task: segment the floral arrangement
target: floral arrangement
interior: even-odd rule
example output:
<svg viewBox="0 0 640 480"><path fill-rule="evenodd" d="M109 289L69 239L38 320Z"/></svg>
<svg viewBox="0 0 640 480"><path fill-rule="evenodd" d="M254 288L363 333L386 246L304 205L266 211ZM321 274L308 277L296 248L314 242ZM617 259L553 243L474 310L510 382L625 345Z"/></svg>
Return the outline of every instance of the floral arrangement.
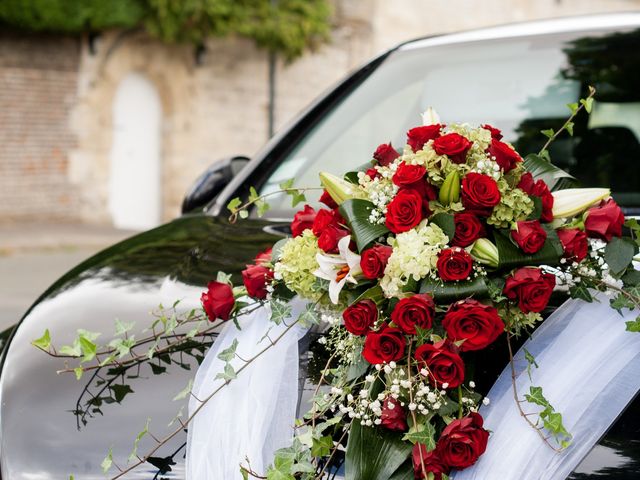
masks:
<svg viewBox="0 0 640 480"><path fill-rule="evenodd" d="M410 478L438 480L476 463L490 441L490 432L485 429L478 407L491 401L477 392L472 372L483 357L478 354L502 338L508 343L540 322L554 290L591 302L591 290L610 291L612 308L634 308L640 305L639 278L631 263L638 250L638 223L627 220L607 189L564 188L572 178L549 163L547 147L563 130L571 131L573 117L582 110L590 111L593 92L587 98L569 106L572 114L561 131L546 133L550 140L540 153L523 159L511 145L502 141L501 131L491 125L443 124L431 108L423 116L423 125L408 130L406 144L400 152L389 143L378 146L369 165L342 177L321 173L323 208L304 205L291 222L292 237L279 241L242 272L243 286L233 286L229 277L221 273L202 295L202 307L210 322L227 322L255 305L269 304L276 324L289 314L287 304L294 295L309 301L309 306L296 322L314 323L324 328L319 342L329 354L309 411L300 421L292 447L279 451L268 472L254 472L249 464L242 466L244 478L293 479L321 479L340 450L346 458L348 479ZM532 385L524 400L541 407L537 419L522 415L550 446L561 451L572 439L562 424L562 415L545 399L541 387ZM251 205L266 210L266 201L255 192L244 204L237 198L229 206L233 219L244 216ZM280 186L297 204L306 198L290 181ZM47 334L35 344L51 353ZM230 382L240 372L226 371L220 375ZM640 320L626 323L629 330L640 331Z"/></svg>

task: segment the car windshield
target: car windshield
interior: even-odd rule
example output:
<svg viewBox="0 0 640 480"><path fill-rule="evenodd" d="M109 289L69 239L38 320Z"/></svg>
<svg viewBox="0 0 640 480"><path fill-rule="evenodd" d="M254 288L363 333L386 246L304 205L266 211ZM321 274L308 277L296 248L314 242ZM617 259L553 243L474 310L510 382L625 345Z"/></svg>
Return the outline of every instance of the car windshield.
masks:
<svg viewBox="0 0 640 480"><path fill-rule="evenodd" d="M576 101L586 93L589 83L594 84L598 92L592 115L579 117L575 124L573 138L566 135L553 144L551 151L553 161L579 178L583 186L611 185L616 198L623 206L633 209L640 207L640 170L636 166L640 152L640 95L635 87L640 74L638 50L640 35L637 31L619 33L599 32L560 34L425 47L410 44L391 54L375 72L322 119L280 162L261 189L265 193L276 190L282 181L295 177L295 185L302 187L318 186L318 172L326 171L339 174L367 163L378 144L391 141L397 149L403 148L406 130L420 123L420 113L430 105L436 109L444 122L489 123L501 129L507 141L512 142L523 156L538 151L546 140L539 130L560 127L568 115L566 104ZM293 212L287 198L273 196L271 217L290 218Z"/></svg>

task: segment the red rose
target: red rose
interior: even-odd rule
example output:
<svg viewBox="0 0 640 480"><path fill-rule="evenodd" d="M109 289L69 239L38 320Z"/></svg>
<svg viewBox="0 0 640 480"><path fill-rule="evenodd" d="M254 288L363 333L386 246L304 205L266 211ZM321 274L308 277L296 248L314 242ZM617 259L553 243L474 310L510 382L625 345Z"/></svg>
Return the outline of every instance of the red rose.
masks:
<svg viewBox="0 0 640 480"><path fill-rule="evenodd" d="M422 212L423 218L430 216L432 212L429 206L429 202L437 198L437 191L434 186L433 186L426 181L426 179L421 179L416 182L400 189L405 190L413 190L419 194L422 200Z"/></svg>
<svg viewBox="0 0 640 480"><path fill-rule="evenodd" d="M208 282L207 291L202 293L201 298L201 303L210 321L213 321L218 318L224 320L228 320L235 303L232 289L230 285L216 281Z"/></svg>
<svg viewBox="0 0 640 480"><path fill-rule="evenodd" d="M439 276L443 281L455 281L464 280L468 278L472 271L473 263L473 259L469 253L459 247L452 247L441 251L437 261L437 268Z"/></svg>
<svg viewBox="0 0 640 480"><path fill-rule="evenodd" d="M584 222L586 232L588 236L605 240L608 242L615 236L620 237L622 233L622 225L624 224L625 218L620 208L612 198L602 201L599 205L588 210L586 214L586 218Z"/></svg>
<svg viewBox="0 0 640 480"><path fill-rule="evenodd" d="M410 297L404 298L399 301L391 314L391 318L394 324L398 326L404 333L414 335L417 333L416 326L422 329L431 329L435 312L435 304L431 295L425 294L417 294Z"/></svg>
<svg viewBox="0 0 640 480"><path fill-rule="evenodd" d="M442 324L447 333L447 338L456 342L465 340L459 347L461 351L467 351L480 350L493 343L504 330L505 326L496 309L492 306L483 304L473 299L468 299L452 303L444 317Z"/></svg>
<svg viewBox="0 0 640 480"><path fill-rule="evenodd" d="M470 212L485 216L489 216L494 207L500 202L501 196L496 182L490 176L472 172L466 175L461 182L462 192L462 202L465 208Z"/></svg>
<svg viewBox="0 0 640 480"><path fill-rule="evenodd" d="M538 220L532 220L528 221L519 221L516 223L517 229L511 231L511 236L520 248L520 249L526 253L532 254L538 252L543 247L547 237L547 233L541 226Z"/></svg>
<svg viewBox="0 0 640 480"><path fill-rule="evenodd" d="M391 143L379 145L373 155L374 160L376 160L380 166L387 166L401 155L392 147Z"/></svg>
<svg viewBox="0 0 640 480"><path fill-rule="evenodd" d="M374 279L381 278L384 274L385 269L389 258L393 251L392 247L383 245L376 245L363 251L361 257L360 265L364 276L369 279Z"/></svg>
<svg viewBox="0 0 640 480"><path fill-rule="evenodd" d="M386 325L377 332L369 332L365 339L362 355L370 364L378 364L391 362L400 360L404 355L406 346L406 340L401 330L397 328L392 328Z"/></svg>
<svg viewBox="0 0 640 480"><path fill-rule="evenodd" d="M314 234L319 237L322 232L330 225L334 224L336 222L334 210L321 209L317 211L317 212L312 224L311 228Z"/></svg>
<svg viewBox="0 0 640 480"><path fill-rule="evenodd" d="M378 317L378 310L375 302L369 299L365 299L346 308L343 313L343 318L346 330L355 335L365 335L375 323Z"/></svg>
<svg viewBox="0 0 640 480"><path fill-rule="evenodd" d="M538 197L541 201L542 208L540 220L547 223L553 221L553 215L552 211L554 202L554 198L545 182L541 179L534 183L533 177L530 172L525 172L521 177L520 181L517 187L519 188L529 195Z"/></svg>
<svg viewBox="0 0 640 480"><path fill-rule="evenodd" d="M411 147L414 152L421 150L428 141L436 139L440 136L440 129L443 127L439 124L434 124L432 125L415 127L407 132L407 144Z"/></svg>
<svg viewBox="0 0 640 480"><path fill-rule="evenodd" d="M478 413L472 412L465 417L453 420L450 424L445 427L437 443L436 449L443 463L451 467L458 469L464 469L474 464L480 456L485 452L489 435L489 432L483 428L483 419Z"/></svg>
<svg viewBox="0 0 640 480"><path fill-rule="evenodd" d="M303 234L304 230L312 228L313 224L316 214L315 210L309 205L305 205L303 210L299 211L294 215L294 219L291 225L291 231L293 236L296 237Z"/></svg>
<svg viewBox="0 0 640 480"><path fill-rule="evenodd" d="M556 231L562 245L564 252L564 257L570 259L580 262L587 256L588 250L587 234L579 229L569 229L563 228Z"/></svg>
<svg viewBox="0 0 640 480"><path fill-rule="evenodd" d="M426 368L428 371L428 378L440 388L444 383L448 384L446 388L455 388L464 382L464 364L458 353L458 350L453 343L446 339L434 344L424 344L418 347L415 352L415 358L419 365L419 368Z"/></svg>
<svg viewBox="0 0 640 480"><path fill-rule="evenodd" d="M348 231L333 224L326 227L318 237L318 247L322 250L327 253L338 253L338 243L340 239L349 234Z"/></svg>
<svg viewBox="0 0 640 480"><path fill-rule="evenodd" d="M500 140L504 137L503 136L500 130L488 124L481 125L481 127L486 130L490 131L492 139Z"/></svg>
<svg viewBox="0 0 640 480"><path fill-rule="evenodd" d="M517 164L517 163L522 161L521 156L509 145L496 139L493 139L487 151L491 157L493 157L504 172L507 172L513 169Z"/></svg>
<svg viewBox="0 0 640 480"><path fill-rule="evenodd" d="M442 461L436 449L428 452L426 446L420 443L416 443L413 448L412 453L412 460L415 478L421 480L429 480L424 476L423 469L424 465L424 472L433 475L433 480L442 480L442 475L449 475L451 469Z"/></svg>
<svg viewBox="0 0 640 480"><path fill-rule="evenodd" d="M466 162L466 154L473 144L463 136L457 133L449 133L434 140L433 147L437 154L442 155L447 155L453 163L461 164Z"/></svg>
<svg viewBox="0 0 640 480"><path fill-rule="evenodd" d="M487 235L483 224L473 213L454 213L455 231L454 237L452 240L452 245L462 247L466 247L470 245L478 239Z"/></svg>
<svg viewBox="0 0 640 480"><path fill-rule="evenodd" d="M247 290L249 296L259 299L262 299L266 298L267 292L266 288L268 283L273 279L273 271L263 265L247 265L245 270L242 271L243 282Z"/></svg>
<svg viewBox="0 0 640 480"><path fill-rule="evenodd" d="M419 192L412 189L401 189L387 206L386 225L389 230L395 234L407 231L418 225L423 218L423 200Z"/></svg>
<svg viewBox="0 0 640 480"><path fill-rule="evenodd" d="M325 190L324 189L319 201L324 204L331 209L335 209L338 208L338 204L334 201L330 194Z"/></svg>
<svg viewBox="0 0 640 480"><path fill-rule="evenodd" d="M255 258L255 263L259 265L263 265L271 263L272 259L272 248L268 248L268 249L258 254Z"/></svg>
<svg viewBox="0 0 640 480"><path fill-rule="evenodd" d="M382 426L390 430L399 431L406 431L408 428L406 411L402 408L399 401L388 395L384 400L380 417Z"/></svg>
<svg viewBox="0 0 640 480"><path fill-rule="evenodd" d="M507 277L503 292L510 300L517 300L519 308L525 313L534 312L541 312L547 305L556 282L556 278L553 274L543 273L540 268L524 267L517 270Z"/></svg>
<svg viewBox="0 0 640 480"><path fill-rule="evenodd" d="M397 172L393 175L392 180L395 185L402 186L408 186L412 184L417 182L423 178L426 173L426 168L420 165L412 165L401 162L398 167Z"/></svg>

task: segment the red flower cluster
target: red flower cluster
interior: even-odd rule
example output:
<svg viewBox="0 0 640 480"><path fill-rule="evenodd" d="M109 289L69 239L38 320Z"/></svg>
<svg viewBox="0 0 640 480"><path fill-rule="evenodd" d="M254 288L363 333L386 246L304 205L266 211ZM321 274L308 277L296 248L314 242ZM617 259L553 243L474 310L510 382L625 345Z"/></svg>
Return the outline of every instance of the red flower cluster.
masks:
<svg viewBox="0 0 640 480"><path fill-rule="evenodd" d="M517 301L519 307L524 313L535 312L541 312L547 305L556 283L556 278L553 274L545 273L539 268L523 267L512 273L506 280L505 286L503 290L504 294L510 299Z"/></svg>
<svg viewBox="0 0 640 480"><path fill-rule="evenodd" d="M261 253L257 256L253 265L247 265L245 269L242 272L243 282L249 296L259 299L265 299L267 295L267 285L270 284L273 279L274 271L270 268L271 254L271 248L266 251Z"/></svg>

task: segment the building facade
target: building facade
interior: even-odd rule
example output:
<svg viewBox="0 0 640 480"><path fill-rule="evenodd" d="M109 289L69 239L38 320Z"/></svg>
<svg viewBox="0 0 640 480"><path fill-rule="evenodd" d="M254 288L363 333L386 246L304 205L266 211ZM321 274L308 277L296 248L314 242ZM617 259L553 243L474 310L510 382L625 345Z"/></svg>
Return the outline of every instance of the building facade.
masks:
<svg viewBox="0 0 640 480"><path fill-rule="evenodd" d="M140 33L111 31L94 38L79 38L0 32L0 222L54 220L102 224L137 229L147 228L177 216L183 195L195 178L217 159L234 154L252 155L267 141L269 130L269 55L241 38L211 39L204 50L196 51L192 46L163 44ZM639 0L400 0L335 0L332 41L291 64L277 62L273 110L276 128L283 125L315 97L372 56L403 41L417 37L519 21L589 13L639 10Z"/></svg>

